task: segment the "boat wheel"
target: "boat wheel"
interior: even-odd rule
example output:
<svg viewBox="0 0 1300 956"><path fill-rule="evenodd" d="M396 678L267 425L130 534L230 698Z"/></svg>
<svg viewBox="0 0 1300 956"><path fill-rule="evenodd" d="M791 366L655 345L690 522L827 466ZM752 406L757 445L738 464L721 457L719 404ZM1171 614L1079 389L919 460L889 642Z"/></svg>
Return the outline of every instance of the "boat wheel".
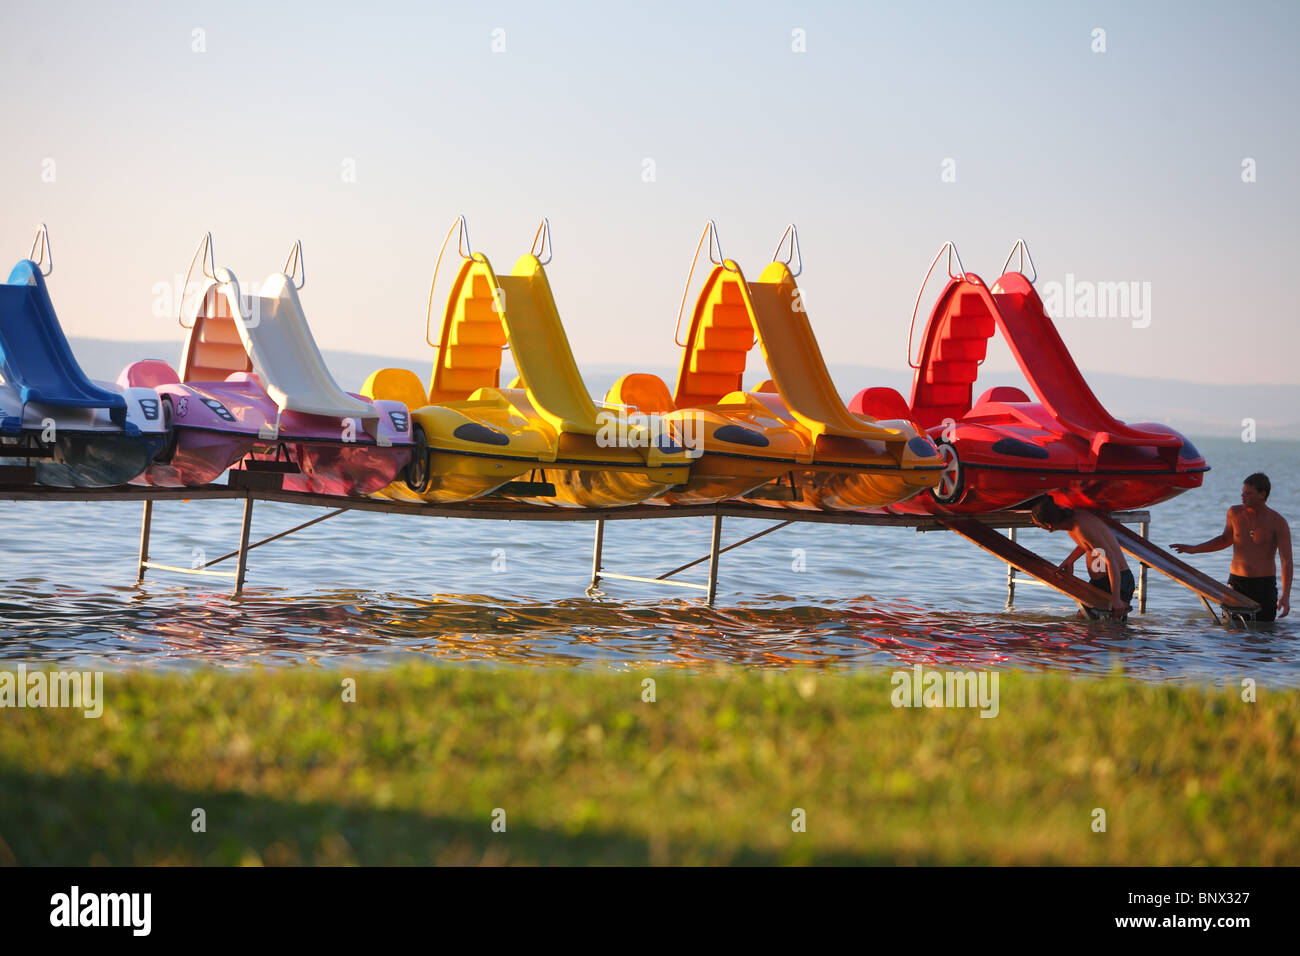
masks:
<svg viewBox="0 0 1300 956"><path fill-rule="evenodd" d="M964 470L956 449L952 443L940 440L937 444L939 452L944 461L944 466L939 484L930 490L934 499L942 504L952 504L958 501L964 491Z"/></svg>
<svg viewBox="0 0 1300 956"><path fill-rule="evenodd" d="M161 396L162 418L166 436L164 447L155 455L155 461L162 464L169 464L174 457L177 447L177 436L174 423L174 416L173 400L169 394Z"/></svg>
<svg viewBox="0 0 1300 956"><path fill-rule="evenodd" d="M430 480L430 459L427 441L424 431L419 424L413 424L413 443L411 460L405 468L404 479L407 486L412 492L421 493L427 490Z"/></svg>

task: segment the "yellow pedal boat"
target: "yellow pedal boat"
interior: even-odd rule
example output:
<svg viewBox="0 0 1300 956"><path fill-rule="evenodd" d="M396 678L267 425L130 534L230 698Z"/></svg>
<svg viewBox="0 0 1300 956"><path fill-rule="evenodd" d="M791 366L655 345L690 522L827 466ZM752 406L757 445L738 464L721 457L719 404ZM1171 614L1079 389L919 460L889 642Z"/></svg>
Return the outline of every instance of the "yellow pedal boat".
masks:
<svg viewBox="0 0 1300 956"><path fill-rule="evenodd" d="M903 501L938 483L944 463L932 441L909 420L880 421L850 413L835 388L811 328L790 263L798 253L797 233L791 225L778 245L777 254L754 283L747 280L736 262L723 256L713 222L708 223L697 248L696 260L707 239L712 267L695 302L674 393L655 375L635 374L622 377L607 395L607 403L666 419L679 440L698 455L685 486L669 490L662 498L669 503L699 503L739 496L773 507L833 510L859 510ZM759 344L771 377L751 391L743 391L742 380L749 351ZM779 257L789 238L789 260Z"/></svg>
<svg viewBox="0 0 1300 956"><path fill-rule="evenodd" d="M413 409L415 456L408 478L391 483L377 495L399 500L438 502L464 501L492 493L537 504L577 507L627 506L656 497L689 479L690 454L686 449L640 427L619 433L587 394L562 325L540 255L549 255L549 226L544 220L531 252L520 258L509 275L497 274L484 254L471 251L463 216L452 226L442 247L459 230L457 247L463 261L449 294L437 343L426 338L438 351L427 393L415 374L405 369L381 369L370 376L362 390L367 397L400 399ZM501 352L508 346L519 374L510 387L500 387Z"/></svg>

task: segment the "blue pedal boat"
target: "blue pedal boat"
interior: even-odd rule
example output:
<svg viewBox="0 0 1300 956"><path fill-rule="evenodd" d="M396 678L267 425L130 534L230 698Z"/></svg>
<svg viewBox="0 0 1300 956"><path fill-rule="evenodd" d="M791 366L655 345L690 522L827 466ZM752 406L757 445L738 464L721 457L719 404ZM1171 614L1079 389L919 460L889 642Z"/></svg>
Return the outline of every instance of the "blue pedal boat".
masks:
<svg viewBox="0 0 1300 956"><path fill-rule="evenodd" d="M167 444L170 436L157 392L150 388L121 386L89 379L78 363L61 328L45 282L53 267L46 228L40 227L30 257L19 261L0 290L0 483L68 487L109 487L124 484L144 471Z"/></svg>

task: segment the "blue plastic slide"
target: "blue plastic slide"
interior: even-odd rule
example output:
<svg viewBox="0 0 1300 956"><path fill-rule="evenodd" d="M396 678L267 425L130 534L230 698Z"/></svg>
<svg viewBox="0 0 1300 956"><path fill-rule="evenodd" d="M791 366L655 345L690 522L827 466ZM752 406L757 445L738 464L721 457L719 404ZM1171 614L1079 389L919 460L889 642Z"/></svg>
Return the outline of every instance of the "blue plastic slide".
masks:
<svg viewBox="0 0 1300 956"><path fill-rule="evenodd" d="M57 318L42 275L36 263L25 258L14 267L6 284L0 286L0 366L8 383L17 390L23 402L65 407L110 409L111 418L119 423L125 420L126 404L124 396L92 384L76 360Z"/></svg>

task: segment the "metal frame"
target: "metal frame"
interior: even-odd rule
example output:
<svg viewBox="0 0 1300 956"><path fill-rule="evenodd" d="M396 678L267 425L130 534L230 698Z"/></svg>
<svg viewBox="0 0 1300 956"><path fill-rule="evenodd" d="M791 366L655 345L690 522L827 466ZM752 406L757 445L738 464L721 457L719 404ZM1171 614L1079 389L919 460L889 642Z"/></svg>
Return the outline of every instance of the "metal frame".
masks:
<svg viewBox="0 0 1300 956"><path fill-rule="evenodd" d="M600 594L599 581L604 578L655 584L664 584L707 591L706 603L711 606L715 603L720 555L792 524L795 519L785 520L725 547L720 547L723 515L714 513L710 553L652 578L611 572L603 572L602 561L604 534L604 518L598 519L593 552L593 566L591 583L587 590L588 595ZM704 562L709 561L708 583L704 584L668 580L679 573Z"/></svg>
<svg viewBox="0 0 1300 956"><path fill-rule="evenodd" d="M137 583L142 583L147 569L161 570L179 574L231 578L234 582L233 595L241 595L246 577L248 552L254 549L344 513L349 509L337 508L329 512L250 544L251 523L254 504L257 496L243 493L244 503L239 546L237 550L224 554L197 567L188 568L151 561L149 551L151 536L154 497L145 498L142 518L137 576ZM237 558L236 571L217 571L209 570L213 565L232 559Z"/></svg>
<svg viewBox="0 0 1300 956"><path fill-rule="evenodd" d="M180 574L232 579L234 596L242 594L248 567L248 552L346 512L354 511L479 520L592 521L596 523L589 594L598 594L602 579L669 585L704 591L707 605L716 602L721 555L797 522L844 525L910 528L918 532L947 531L938 517L772 508L737 500L708 505L659 506L645 504L625 507L573 509L536 506L505 499L485 498L466 503L442 505L402 503L370 498L345 499L333 496L265 489L249 489L215 485L202 488L166 489L128 486L108 489L0 488L0 501L143 501L137 580L142 583L147 569ZM239 547L194 569L150 561L153 504L158 501L243 499ZM677 518L712 517L710 553L653 577L605 571L603 563L606 521ZM328 512L250 544L253 510L256 500L329 508ZM774 521L771 526L723 547L721 542L724 517ZM1034 526L1028 513L1001 513L977 518L992 528L1006 529L1013 542L1018 529ZM1112 518L1125 524L1139 524L1142 538L1150 538L1150 511L1113 512ZM1019 576L1009 565L1007 579L1007 607L1012 608L1017 583L1047 586L1038 581ZM708 561L707 583L672 580L678 574ZM1147 566L1139 563L1138 612L1146 613ZM212 566L236 558L235 571L211 570ZM1210 604L1202 599L1213 618L1220 620Z"/></svg>

